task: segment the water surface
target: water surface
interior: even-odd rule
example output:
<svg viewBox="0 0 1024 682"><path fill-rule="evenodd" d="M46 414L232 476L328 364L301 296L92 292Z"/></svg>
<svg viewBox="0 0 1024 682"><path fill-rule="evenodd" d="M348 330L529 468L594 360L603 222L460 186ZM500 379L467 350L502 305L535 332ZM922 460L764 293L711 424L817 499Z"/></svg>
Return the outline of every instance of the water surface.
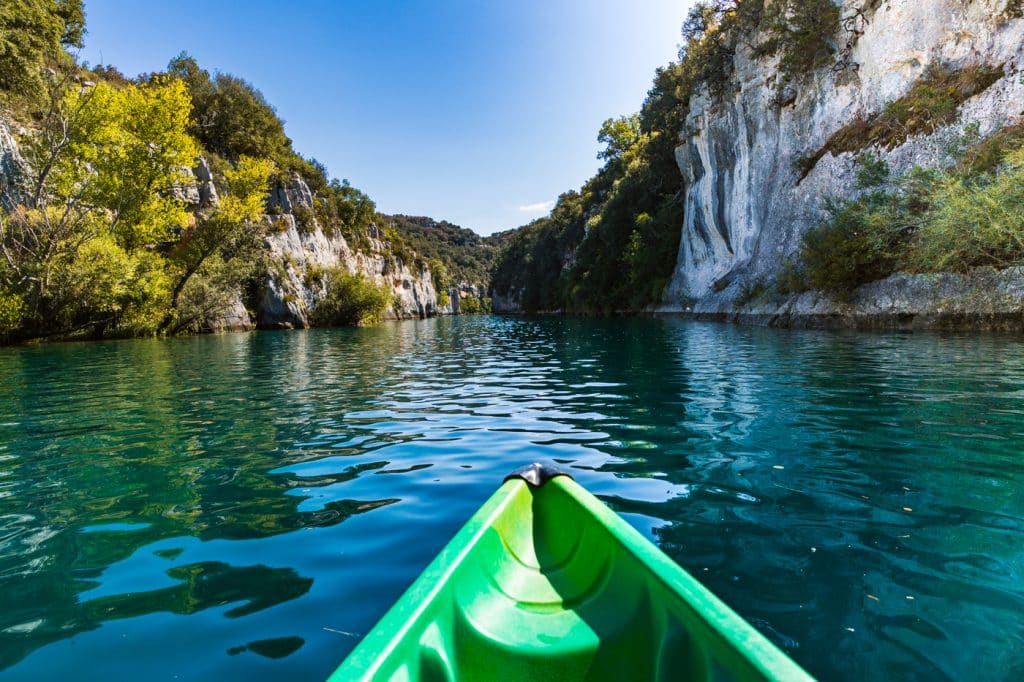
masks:
<svg viewBox="0 0 1024 682"><path fill-rule="evenodd" d="M0 679L248 679L321 679L330 672L514 466L534 460L557 461L811 672L824 679L1024 680L1024 344L1019 337L832 333L752 329L670 320L581 320L469 317L390 324L371 329L324 330L0 349Z"/></svg>

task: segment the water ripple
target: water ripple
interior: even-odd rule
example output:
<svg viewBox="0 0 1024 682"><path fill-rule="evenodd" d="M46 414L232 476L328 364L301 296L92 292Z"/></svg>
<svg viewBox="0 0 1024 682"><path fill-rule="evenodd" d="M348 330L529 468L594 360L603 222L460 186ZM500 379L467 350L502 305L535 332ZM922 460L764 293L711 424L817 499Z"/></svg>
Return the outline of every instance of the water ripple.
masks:
<svg viewBox="0 0 1024 682"><path fill-rule="evenodd" d="M558 462L816 675L824 679L1014 679L1024 672L1024 387L1024 344L1017 337L833 333L745 329L668 320L542 320L471 317L338 330L0 349L0 591L0 677L21 680L57 678L73 665L82 680L153 676L323 679L513 467L534 460Z"/></svg>

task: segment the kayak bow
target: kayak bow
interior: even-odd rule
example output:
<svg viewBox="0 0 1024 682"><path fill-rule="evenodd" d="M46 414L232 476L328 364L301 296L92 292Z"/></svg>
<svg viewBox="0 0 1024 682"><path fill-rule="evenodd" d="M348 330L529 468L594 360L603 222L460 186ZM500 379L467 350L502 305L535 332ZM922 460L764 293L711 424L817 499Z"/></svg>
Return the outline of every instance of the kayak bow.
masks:
<svg viewBox="0 0 1024 682"><path fill-rule="evenodd" d="M357 680L559 680L808 680L812 679L795 663L615 513L564 473L534 464L510 475L332 675L329 682Z"/></svg>

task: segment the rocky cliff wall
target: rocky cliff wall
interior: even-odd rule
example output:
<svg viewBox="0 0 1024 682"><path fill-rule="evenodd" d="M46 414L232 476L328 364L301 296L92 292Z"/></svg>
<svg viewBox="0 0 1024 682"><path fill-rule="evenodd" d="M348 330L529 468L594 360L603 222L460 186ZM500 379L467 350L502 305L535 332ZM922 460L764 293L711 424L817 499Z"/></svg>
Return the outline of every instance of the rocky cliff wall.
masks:
<svg viewBox="0 0 1024 682"><path fill-rule="evenodd" d="M0 116L0 209L9 211L18 203L22 189L21 185L22 177L21 168L24 163L16 140L11 125Z"/></svg>
<svg viewBox="0 0 1024 682"><path fill-rule="evenodd" d="M341 267L351 273L359 273L393 290L395 303L385 315L391 319L402 319L452 313L452 304L441 305L428 267L418 268L393 254L390 244L371 226L367 246L354 250L340 234L328 235L313 215L313 193L300 176L294 174L287 183L278 182L271 189L268 199L268 214L263 217L270 228L264 242L270 257L270 267L255 300L246 306L241 292L237 292L231 303L219 318L209 322L212 331L252 329L257 326L268 328L300 328L309 326L309 314L326 293L325 283L317 274L329 268ZM0 116L0 209L9 210L22 201L24 164L11 123ZM197 211L217 203L218 195L211 171L205 160L201 158L192 173L193 180L176 189L176 196Z"/></svg>
<svg viewBox="0 0 1024 682"><path fill-rule="evenodd" d="M393 290L395 303L386 316L393 319L419 318L452 312L450 303L441 307L429 268L417 268L392 254L390 246L372 227L367 249L353 250L341 234L328 235L315 218L310 218L304 223L296 216L297 212L304 216L312 214L313 198L310 189L300 177L294 176L288 185L278 184L271 191L269 205L279 213L263 217L271 227L265 241L273 263L255 309L256 325L266 328L309 327L309 313L326 293L325 282L317 275L330 268L342 267L351 273L359 273Z"/></svg>
<svg viewBox="0 0 1024 682"><path fill-rule="evenodd" d="M961 105L956 121L929 134L912 137L895 148L867 147L886 161L895 176L916 165L933 166L951 162L949 146L972 123L983 136L1024 118L1024 19L1009 16L1006 0L846 0L842 5L850 45L843 57L844 68L823 68L801 84L781 83L773 60L755 58L753 49L763 37L757 35L739 49L726 101L714 104L706 93L694 97L676 160L689 186L678 263L661 309L703 313L730 313L740 290L757 282L771 282L781 265L798 251L802 234L820 218L826 196L850 196L855 185L855 153L824 154L802 180L794 163L822 148L831 135L859 117L868 117L905 94L932 64L960 68L978 65L1003 66L1003 77Z"/></svg>

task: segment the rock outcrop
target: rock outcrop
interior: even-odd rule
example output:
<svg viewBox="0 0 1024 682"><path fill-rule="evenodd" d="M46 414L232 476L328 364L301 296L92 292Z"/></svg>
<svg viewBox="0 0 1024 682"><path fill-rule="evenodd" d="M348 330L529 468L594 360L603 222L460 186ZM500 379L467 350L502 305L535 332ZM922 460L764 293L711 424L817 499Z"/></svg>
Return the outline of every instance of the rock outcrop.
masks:
<svg viewBox="0 0 1024 682"><path fill-rule="evenodd" d="M390 245L371 227L367 248L355 251L340 234L329 235L312 214L313 194L301 177L295 174L287 185L279 183L272 188L267 206L275 212L264 217L270 227L265 241L272 265L256 306L256 324L264 328L300 328L309 326L309 315L326 293L326 282L321 276L325 270L341 267L354 274L359 273L393 290L395 303L385 316L394 319L419 318L451 312L451 304L442 308L428 267L417 268L393 254Z"/></svg>
<svg viewBox="0 0 1024 682"><path fill-rule="evenodd" d="M268 328L309 327L309 314L326 293L325 281L319 275L329 268L341 267L351 273L359 273L393 290L395 303L385 315L391 319L401 319L451 313L451 303L441 307L429 269L405 262L393 253L390 243L372 226L366 245L354 250L340 234L328 235L313 215L314 194L300 176L295 173L287 183L275 183L268 196L266 222L270 228L264 241L269 255L269 270L254 301L243 301L243 292L236 292L221 315L209 322L209 331L227 331L251 329L257 326ZM10 210L23 200L24 162L10 124L0 117L0 209ZM195 169L189 169L190 179L174 189L174 195L196 212L215 206L219 200L212 172L205 159L200 158Z"/></svg>
<svg viewBox="0 0 1024 682"><path fill-rule="evenodd" d="M1024 331L1024 267L1014 267L999 271L991 268L978 268L968 273L897 274L861 287L854 292L849 301L839 301L817 292L808 292L786 296L769 296L742 307L718 310L683 308L668 304L651 309L655 313L683 313L699 319L722 320L768 326L804 328L914 329L955 329Z"/></svg>
<svg viewBox="0 0 1024 682"><path fill-rule="evenodd" d="M850 196L855 189L855 153L822 153L803 178L798 162L823 149L829 137L858 118L871 116L905 94L932 64L957 69L980 65L1003 68L1002 77L960 105L957 120L928 134L913 136L893 148L864 147L884 159L896 176L917 165L936 166L951 163L950 146L972 124L983 137L1024 118L1024 18L1013 18L1005 0L847 0L841 4L849 42L838 68L823 68L800 83L780 83L774 60L756 57L753 48L764 36L754 36L738 50L725 102L713 103L706 93L694 97L677 158L688 188L677 267L660 309L729 314L740 291L757 283L770 284L781 265L798 251L801 237L821 216L825 197ZM858 292L855 305L884 314L902 314L906 306L883 304L885 285ZM813 314L818 308L802 299L777 310L779 315Z"/></svg>
<svg viewBox="0 0 1024 682"><path fill-rule="evenodd" d="M19 147L9 124L0 117L0 209L8 211L18 204L22 190L23 172L23 166L24 162L19 151Z"/></svg>

